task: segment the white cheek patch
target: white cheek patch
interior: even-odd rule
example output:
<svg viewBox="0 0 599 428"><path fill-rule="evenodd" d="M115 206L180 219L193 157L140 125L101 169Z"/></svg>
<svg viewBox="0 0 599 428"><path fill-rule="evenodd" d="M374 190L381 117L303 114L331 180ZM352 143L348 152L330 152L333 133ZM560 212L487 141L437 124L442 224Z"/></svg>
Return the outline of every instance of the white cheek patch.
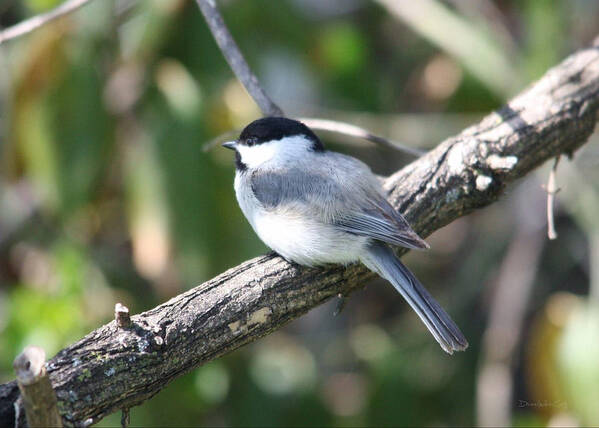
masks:
<svg viewBox="0 0 599 428"><path fill-rule="evenodd" d="M269 142L249 147L245 145L240 144L236 147L241 157L241 161L250 168L254 168L267 161L273 158L277 151L277 147L275 146L275 142Z"/></svg>
<svg viewBox="0 0 599 428"><path fill-rule="evenodd" d="M252 146L238 144L236 148L241 157L241 161L250 168L254 168L259 166L264 163L276 158L284 162L303 157L310 148L312 143L302 136L293 136L291 137L286 137L280 140L271 141Z"/></svg>

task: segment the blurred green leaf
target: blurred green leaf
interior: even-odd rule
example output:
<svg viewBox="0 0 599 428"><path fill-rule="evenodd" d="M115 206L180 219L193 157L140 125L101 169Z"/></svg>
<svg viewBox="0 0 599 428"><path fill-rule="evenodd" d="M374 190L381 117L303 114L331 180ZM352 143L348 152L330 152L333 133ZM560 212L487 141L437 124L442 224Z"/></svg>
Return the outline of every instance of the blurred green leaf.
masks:
<svg viewBox="0 0 599 428"><path fill-rule="evenodd" d="M377 0L391 13L411 27L419 34L458 59L465 67L499 96L505 98L513 94L520 86L520 77L510 57L503 51L502 47L481 30L437 0L402 1L388 0Z"/></svg>
<svg viewBox="0 0 599 428"><path fill-rule="evenodd" d="M331 74L347 73L354 72L359 68L363 66L367 58L367 51L365 41L355 27L348 24L339 24L327 28L321 36L320 41L320 47L327 71Z"/></svg>
<svg viewBox="0 0 599 428"><path fill-rule="evenodd" d="M226 367L218 360L203 366L196 371L195 378L195 383L196 389L200 397L206 402L211 405L221 403L227 396L230 386L230 377Z"/></svg>
<svg viewBox="0 0 599 428"><path fill-rule="evenodd" d="M56 6L62 2L62 0L25 0L24 2L32 11L36 13L45 11Z"/></svg>
<svg viewBox="0 0 599 428"><path fill-rule="evenodd" d="M526 64L529 78L533 79L537 79L550 67L558 63L560 59L567 52L564 52L564 34L565 22L563 9L565 4L561 2L550 2L550 7L542 2L529 1L524 3L524 14L525 24L524 28L526 33L524 56Z"/></svg>
<svg viewBox="0 0 599 428"><path fill-rule="evenodd" d="M557 355L557 364L560 371L560 376L564 389L564 394L567 399L567 411L574 413L584 426L594 426L599 424L599 376L599 340L587 340L591 338L599 338L599 307L597 303L588 302L577 306L574 311L569 317L558 346Z"/></svg>

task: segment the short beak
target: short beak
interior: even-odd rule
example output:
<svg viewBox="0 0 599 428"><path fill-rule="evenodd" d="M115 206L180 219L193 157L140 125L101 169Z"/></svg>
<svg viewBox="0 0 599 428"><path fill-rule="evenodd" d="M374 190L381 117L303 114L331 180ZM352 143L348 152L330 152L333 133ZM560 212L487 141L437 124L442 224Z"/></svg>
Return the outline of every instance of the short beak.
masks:
<svg viewBox="0 0 599 428"><path fill-rule="evenodd" d="M231 141L223 143L222 142L222 147L224 147L228 149L235 150L237 143L236 141Z"/></svg>

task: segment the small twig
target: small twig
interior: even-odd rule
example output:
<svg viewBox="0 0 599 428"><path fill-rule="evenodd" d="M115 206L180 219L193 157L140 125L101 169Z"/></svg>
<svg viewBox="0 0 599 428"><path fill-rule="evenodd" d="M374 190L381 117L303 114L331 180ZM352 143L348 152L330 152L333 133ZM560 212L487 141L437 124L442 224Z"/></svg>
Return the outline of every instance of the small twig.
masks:
<svg viewBox="0 0 599 428"><path fill-rule="evenodd" d="M48 12L34 16L28 19L6 29L0 32L0 45L4 42L21 36L27 34L44 25L56 19L73 12L91 1L92 0L68 0Z"/></svg>
<svg viewBox="0 0 599 428"><path fill-rule="evenodd" d="M346 305L347 301L347 297L345 296L341 293L340 292L337 296L337 301L334 312L333 311L333 316L337 316L342 312Z"/></svg>
<svg viewBox="0 0 599 428"><path fill-rule="evenodd" d="M121 426L122 428L126 428L129 426L130 422L130 409L128 408L123 408L122 411L121 422Z"/></svg>
<svg viewBox="0 0 599 428"><path fill-rule="evenodd" d="M546 189L547 195L547 208L548 238L551 240L557 239L558 235L555 228L554 215L555 199L555 195L561 190L556 187L556 172L557 168L560 158L559 154L555 159L553 166L550 172Z"/></svg>
<svg viewBox="0 0 599 428"><path fill-rule="evenodd" d="M284 116L283 112L266 93L253 73L223 20L214 0L195 0L199 7L220 49L231 68L265 116ZM363 139L411 154L418 157L422 155L422 151L404 146L398 143L373 134L362 128L347 123L330 120L311 118L301 118L300 120L313 129L332 132ZM217 137L204 146L204 151L208 151L220 141L220 137Z"/></svg>
<svg viewBox="0 0 599 428"><path fill-rule="evenodd" d="M130 326L131 322L129 310L128 308L120 303L115 303L115 320L117 324L120 328L127 328Z"/></svg>
<svg viewBox="0 0 599 428"><path fill-rule="evenodd" d="M237 77L257 104L265 116L284 116L283 112L266 93L249 67L239 48L225 24L214 0L196 0L208 26L227 62Z"/></svg>
<svg viewBox="0 0 599 428"><path fill-rule="evenodd" d="M414 148L409 147L383 137L372 134L371 132L361 127L344 122L326 119L314 118L300 118L298 119L314 130L326 131L362 139L382 145L386 147L401 151L416 157L422 156L425 152Z"/></svg>
<svg viewBox="0 0 599 428"><path fill-rule="evenodd" d="M13 366L16 373L17 381L23 402L28 426L34 427L62 427L62 420L58 411L57 404L57 399L45 369L45 353L43 349L35 346L28 346L24 350L14 361Z"/></svg>

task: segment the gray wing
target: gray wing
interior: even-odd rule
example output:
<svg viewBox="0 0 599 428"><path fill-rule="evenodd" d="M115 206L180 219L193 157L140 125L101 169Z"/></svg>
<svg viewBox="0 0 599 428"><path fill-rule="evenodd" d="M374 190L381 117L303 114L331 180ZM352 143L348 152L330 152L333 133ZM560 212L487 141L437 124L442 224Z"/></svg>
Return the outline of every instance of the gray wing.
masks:
<svg viewBox="0 0 599 428"><path fill-rule="evenodd" d="M336 224L338 228L347 232L370 237L393 245L400 246L412 249L428 249L429 245L416 234L405 219L381 196L375 200L370 199L368 202L369 207L359 212L352 213L350 216L343 216L336 220Z"/></svg>
<svg viewBox="0 0 599 428"><path fill-rule="evenodd" d="M251 188L258 201L267 209L285 208L303 210L304 214L314 216L346 232L361 236L365 236L394 245L417 249L428 248L428 244L413 231L407 222L386 200L369 176L362 174L350 176L359 178L353 183L344 182L342 187L338 181L339 177L329 171L309 173L299 169L293 168L284 172L272 171L255 171L251 177Z"/></svg>

